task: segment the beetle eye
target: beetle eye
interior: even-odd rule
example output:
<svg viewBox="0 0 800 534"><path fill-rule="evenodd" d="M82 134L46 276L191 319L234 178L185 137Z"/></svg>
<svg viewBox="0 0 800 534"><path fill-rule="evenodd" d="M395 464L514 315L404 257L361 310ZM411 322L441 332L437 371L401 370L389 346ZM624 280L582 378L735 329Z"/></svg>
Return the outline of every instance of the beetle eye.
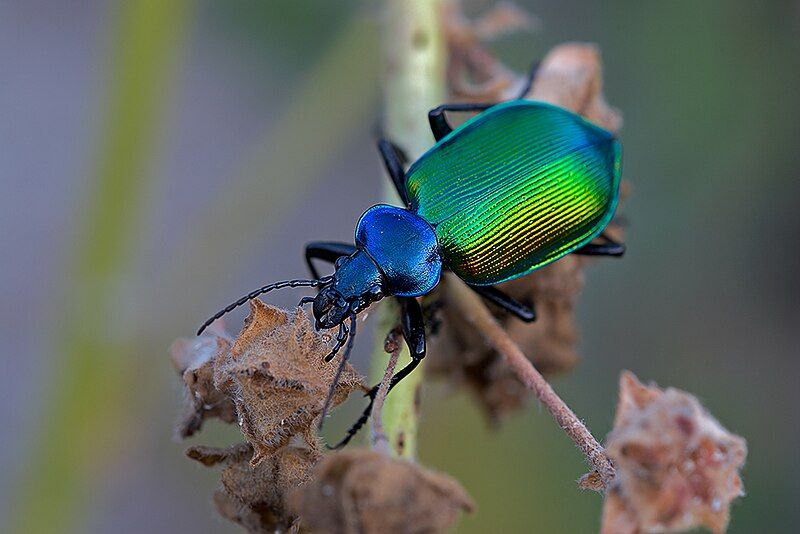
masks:
<svg viewBox="0 0 800 534"><path fill-rule="evenodd" d="M335 260L334 264L335 268L338 268L342 266L345 262L347 258L346 256L341 256Z"/></svg>

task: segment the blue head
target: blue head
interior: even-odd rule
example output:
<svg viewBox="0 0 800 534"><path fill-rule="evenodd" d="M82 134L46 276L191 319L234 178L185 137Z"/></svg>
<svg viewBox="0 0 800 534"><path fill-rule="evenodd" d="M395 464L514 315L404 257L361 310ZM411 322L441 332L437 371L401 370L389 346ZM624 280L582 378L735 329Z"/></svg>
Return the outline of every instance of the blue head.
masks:
<svg viewBox="0 0 800 534"><path fill-rule="evenodd" d="M430 224L419 216L408 210L386 205L376 205L367 210L361 217L356 228L355 241L357 250L353 255L336 260L334 276L320 291L313 303L313 312L318 328L330 328L340 324L349 316L360 312L371 304L387 295L410 297L420 296L429 292L438 284L443 266L435 233Z"/></svg>
<svg viewBox="0 0 800 534"><path fill-rule="evenodd" d="M443 266L435 233L430 224L418 215L408 210L386 205L376 205L366 211L361 217L357 225L355 238L356 250L352 255L339 258L335 264L335 272L332 276L310 280L288 280L270 284L249 293L218 312L204 323L198 331L198 335L214 321L236 308L259 296L274 290L290 287L319 287L320 291L313 301L313 312L318 330L342 325L347 318L354 320L355 315L385 296L414 297L428 293L438 284Z"/></svg>

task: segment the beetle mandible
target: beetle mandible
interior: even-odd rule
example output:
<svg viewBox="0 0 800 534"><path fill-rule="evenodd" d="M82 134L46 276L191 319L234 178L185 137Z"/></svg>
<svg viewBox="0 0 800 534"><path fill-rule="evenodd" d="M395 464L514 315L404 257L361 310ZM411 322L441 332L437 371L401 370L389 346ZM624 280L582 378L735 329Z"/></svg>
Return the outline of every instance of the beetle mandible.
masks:
<svg viewBox="0 0 800 534"><path fill-rule="evenodd" d="M356 315L387 295L399 300L402 329L412 360L391 379L390 390L417 367L426 354L425 327L422 310L417 298L430 292L438 285L443 268L451 271L483 297L526 322L535 320L534 307L520 303L494 285L523 276L570 253L589 255L621 256L626 248L602 233L614 214L618 201L622 151L615 135L558 106L523 99L533 81L535 68L519 99L497 104L445 104L430 111L428 117L436 143L406 170L406 157L398 147L383 138L378 143L379 152L404 206L375 205L366 210L357 223L354 243L313 242L306 245L305 257L313 279L276 282L249 293L211 317L198 331L198 336L211 322L250 300L275 289L304 286L320 288L316 297L303 297L301 305L311 303L316 329L339 328L334 347L324 360L329 361L347 344L338 369L340 374L349 356L356 328ZM367 421L378 386L370 389L368 407L336 448L344 446ZM448 122L444 112L480 112L454 130ZM334 275L320 278L313 259L334 263ZM321 414L323 420L330 401L330 393ZM602 243L591 242L600 236Z"/></svg>

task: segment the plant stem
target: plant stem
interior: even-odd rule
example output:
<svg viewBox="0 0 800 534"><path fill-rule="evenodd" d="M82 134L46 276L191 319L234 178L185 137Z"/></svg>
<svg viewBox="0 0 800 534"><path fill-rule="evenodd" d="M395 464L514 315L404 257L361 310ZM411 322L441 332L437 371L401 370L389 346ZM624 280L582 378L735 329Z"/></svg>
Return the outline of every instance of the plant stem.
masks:
<svg viewBox="0 0 800 534"><path fill-rule="evenodd" d="M588 461L599 475L604 487L615 477L615 471L602 446L594 437L585 425L556 393L546 380L537 370L489 311L479 296L455 276L446 276L446 296L448 304L458 311L463 318L478 331L485 340L504 360L525 386L532 390L538 399L547 409L559 425L586 457Z"/></svg>
<svg viewBox="0 0 800 534"><path fill-rule="evenodd" d="M445 76L445 44L441 20L441 0L387 0L385 6L383 64L382 78L384 83L385 105L384 134L404 150L411 160L417 159L434 143L426 118L427 112L443 102L446 93ZM417 427L416 400L423 371L420 367L396 387L386 400L383 412L384 429L392 449L397 456L413 459L416 455ZM386 360L381 333L394 328L397 322L397 307L387 302L379 310L378 337L373 356L373 376L379 377L383 375ZM387 179L383 197L384 201L396 203L398 197ZM411 360L408 350L404 343L400 356L400 368Z"/></svg>
<svg viewBox="0 0 800 534"><path fill-rule="evenodd" d="M68 278L60 331L54 342L48 395L29 454L29 462L19 482L10 531L27 533L80 531L82 509L95 477L119 456L122 438L131 425L128 403L132 402L131 392L137 389L135 362L127 291L132 281L139 232L145 215L148 188L153 177L150 167L160 150L160 132L163 128L165 105L175 78L175 63L183 45L186 26L192 15L192 4L184 1L134 0L121 3L111 40L106 107L99 133L97 155L84 205Z"/></svg>
<svg viewBox="0 0 800 534"><path fill-rule="evenodd" d="M385 454L389 454L391 450L389 442L384 430L382 420L383 407L388 393L390 382L396 368L402 346L397 330L393 330L388 334L384 344L384 351L390 354L389 360L375 398L372 417L372 432L371 445L373 449Z"/></svg>

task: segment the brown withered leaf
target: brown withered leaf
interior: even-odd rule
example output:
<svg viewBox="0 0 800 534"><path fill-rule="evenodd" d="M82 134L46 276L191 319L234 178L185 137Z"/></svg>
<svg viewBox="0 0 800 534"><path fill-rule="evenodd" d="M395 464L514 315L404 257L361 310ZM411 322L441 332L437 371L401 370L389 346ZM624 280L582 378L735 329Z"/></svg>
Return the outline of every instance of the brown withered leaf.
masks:
<svg viewBox="0 0 800 534"><path fill-rule="evenodd" d="M368 449L351 449L326 457L315 469L313 482L302 487L291 495L290 504L301 518L301 527L311 532L359 533L431 533L445 531L455 523L462 511L472 511L475 505L462 487L451 477L425 469L414 463L392 458Z"/></svg>
<svg viewBox="0 0 800 534"><path fill-rule="evenodd" d="M506 0L502 0L490 6L487 11L473 21L470 25L478 41L486 42L519 32L535 30L541 25L541 21L516 3Z"/></svg>
<svg viewBox="0 0 800 534"><path fill-rule="evenodd" d="M249 443L242 443L229 448L193 447L187 450L187 456L207 466L222 466L221 480L223 487L214 493L214 503L220 515L240 525L250 533L268 533L298 530L298 519L287 507L287 496L294 490L310 481L313 468L322 456L318 451L308 448L285 447L271 455L255 467L249 464L254 452Z"/></svg>
<svg viewBox="0 0 800 534"><path fill-rule="evenodd" d="M447 78L453 101L475 101L490 102L508 99L521 87L524 81L510 69L496 59L482 43L498 36L534 27L537 23L535 18L518 7L507 2L497 5L483 16L473 21L464 15L460 2L445 2L442 17L448 52Z"/></svg>
<svg viewBox="0 0 800 534"><path fill-rule="evenodd" d="M206 419L216 417L228 423L236 422L236 412L233 402L214 386L214 367L217 360L224 357L231 348L230 338L219 322L213 324L200 336L192 338L178 338L170 348L173 364L184 382L187 397L186 412L178 426L178 434L184 439L199 431Z"/></svg>
<svg viewBox="0 0 800 534"><path fill-rule="evenodd" d="M489 304L491 309L513 340L520 346L540 372L551 375L568 372L580 361L576 349L579 334L574 312L585 280L584 270L598 260L583 256L569 255L527 276L503 284L499 287L522 303L534 303L537 315L535 323L525 323ZM447 292L445 287L437 296L444 304L442 334L432 342L427 372L448 376L458 384L466 384L475 395L492 422L498 422L506 415L526 405L531 394L502 362L494 351L486 347L478 335L463 319L448 311ZM607 104L602 93L602 65L598 49L591 44L570 43L554 47L541 62L529 98L548 102L567 108L612 131L617 131L621 125L620 114ZM513 79L509 79L509 71L487 52L463 17L450 14L449 42L455 58L463 60L460 67L471 73L467 78L484 80L483 90L476 86L469 88L469 99L487 101L509 98L522 83L522 77L512 73ZM624 241L624 227L615 219L605 231L613 240ZM455 98L464 98L464 87L451 78ZM621 198L627 197L630 187L623 182ZM497 83L487 82L493 77L498 78ZM497 93L497 87L506 88Z"/></svg>
<svg viewBox="0 0 800 534"><path fill-rule="evenodd" d="M543 58L537 71L535 81L528 97L533 100L543 101L563 107L612 132L618 132L623 124L620 112L608 104L602 92L602 62L599 49L595 44L574 42L557 45Z"/></svg>
<svg viewBox="0 0 800 534"><path fill-rule="evenodd" d="M329 336L318 333L303 310L299 308L291 313L253 299L250 313L241 332L228 352L215 366L214 384L234 400L241 430L256 452L252 461L256 464L278 449L288 444L292 436L301 435L310 447L318 447L313 427L321 412L322 406L339 363L338 358L329 364L323 361L331 347ZM361 376L347 363L334 395L332 406L340 405L354 390L363 389Z"/></svg>
<svg viewBox="0 0 800 534"><path fill-rule="evenodd" d="M677 389L642 385L632 373L624 372L620 381L620 397L614 427L607 440L607 453L614 463L617 474L607 495L604 506L602 532L608 534L620 534L646 532L676 532L704 526L714 532L724 532L728 526L731 501L744 493L739 472L748 453L744 439L727 431L692 395Z"/></svg>

